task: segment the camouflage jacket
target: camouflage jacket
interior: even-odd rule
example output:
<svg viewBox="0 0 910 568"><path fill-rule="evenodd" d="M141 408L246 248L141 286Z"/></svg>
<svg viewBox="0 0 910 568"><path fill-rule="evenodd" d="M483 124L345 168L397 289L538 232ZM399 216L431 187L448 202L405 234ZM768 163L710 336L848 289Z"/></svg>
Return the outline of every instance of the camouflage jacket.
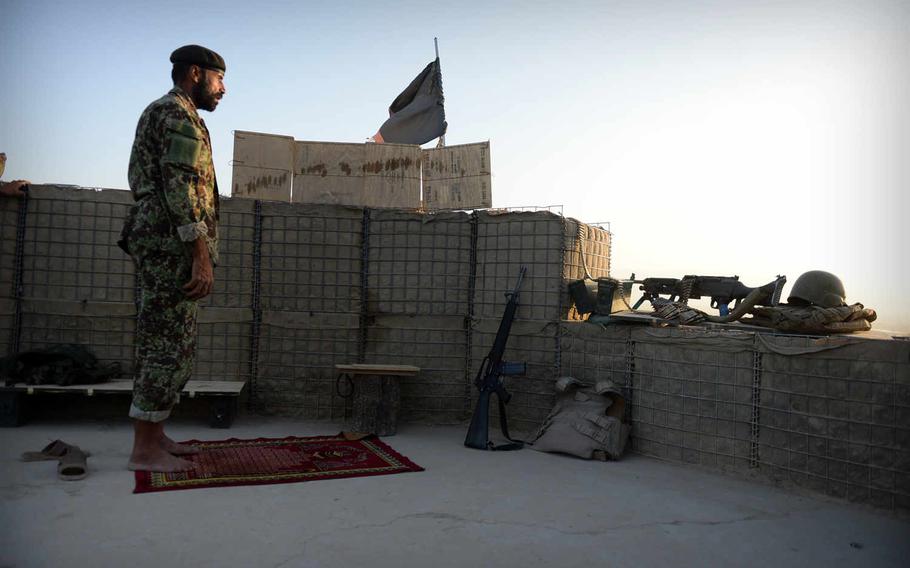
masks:
<svg viewBox="0 0 910 568"><path fill-rule="evenodd" d="M128 176L130 188L136 201L159 199L170 224L169 233L180 240L189 243L200 237L205 238L213 264L218 260L218 235L219 197L212 157L212 148L209 133L192 100L182 89L175 87L164 96L149 105L139 119L130 159Z"/></svg>

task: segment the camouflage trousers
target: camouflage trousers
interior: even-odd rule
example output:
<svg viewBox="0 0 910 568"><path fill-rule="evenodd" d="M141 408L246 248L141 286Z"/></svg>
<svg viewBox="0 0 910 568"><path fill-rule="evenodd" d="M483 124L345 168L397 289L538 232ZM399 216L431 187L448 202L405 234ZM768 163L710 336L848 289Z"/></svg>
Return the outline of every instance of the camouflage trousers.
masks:
<svg viewBox="0 0 910 568"><path fill-rule="evenodd" d="M130 251L135 262L141 288L141 294L137 326L135 351L137 370L129 416L143 421L158 422L167 419L178 400L179 394L191 376L196 348L197 326L197 302L186 298L181 287L191 279L192 261L182 244L169 238L147 236L130 240Z"/></svg>

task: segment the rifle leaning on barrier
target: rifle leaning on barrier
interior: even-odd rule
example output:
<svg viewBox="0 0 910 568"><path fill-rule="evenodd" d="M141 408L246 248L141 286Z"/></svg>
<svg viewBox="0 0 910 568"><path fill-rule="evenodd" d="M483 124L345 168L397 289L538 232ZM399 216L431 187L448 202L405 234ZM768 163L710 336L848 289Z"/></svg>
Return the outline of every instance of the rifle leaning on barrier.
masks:
<svg viewBox="0 0 910 568"><path fill-rule="evenodd" d="M514 450L521 449L525 443L511 438L508 431L505 405L509 402L511 395L505 390L501 376L522 375L526 373L526 363L509 363L502 360L503 355L518 305L519 289L527 268L522 266L515 288L506 294L508 301L491 350L482 362L474 383L479 390L479 398L464 443L466 447L485 450ZM512 443L496 446L489 440L489 415L490 397L495 393L498 399L501 432Z"/></svg>

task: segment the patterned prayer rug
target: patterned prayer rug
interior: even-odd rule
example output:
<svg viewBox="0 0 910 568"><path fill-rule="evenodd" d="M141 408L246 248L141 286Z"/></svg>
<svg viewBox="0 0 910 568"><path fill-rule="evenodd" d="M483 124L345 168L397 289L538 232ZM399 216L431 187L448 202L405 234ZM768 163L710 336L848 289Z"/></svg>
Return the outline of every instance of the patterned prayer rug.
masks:
<svg viewBox="0 0 910 568"><path fill-rule="evenodd" d="M262 438L249 440L230 439L222 441L201 441L193 440L181 443L196 445L201 451L197 454L183 457L196 463L196 468L190 471L171 473L135 472L136 486L133 493L141 493L185 489L299 482L324 479L381 475L420 471L424 469L395 451L374 435L359 439L348 439L342 433L338 435L273 439Z"/></svg>

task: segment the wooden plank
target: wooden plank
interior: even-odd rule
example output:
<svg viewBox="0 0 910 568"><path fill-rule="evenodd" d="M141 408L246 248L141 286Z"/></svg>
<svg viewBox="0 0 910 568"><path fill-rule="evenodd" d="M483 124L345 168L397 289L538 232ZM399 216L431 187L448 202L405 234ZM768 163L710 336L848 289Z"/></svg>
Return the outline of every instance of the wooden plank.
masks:
<svg viewBox="0 0 910 568"><path fill-rule="evenodd" d="M422 150L423 204L426 209L463 209L486 208L492 207L490 149L489 142L484 142Z"/></svg>
<svg viewBox="0 0 910 568"><path fill-rule="evenodd" d="M290 202L292 178L291 170L279 170L234 164L232 175L232 198L246 198Z"/></svg>
<svg viewBox="0 0 910 568"><path fill-rule="evenodd" d="M133 388L133 381L125 381L119 380L105 383L73 385L28 385L24 383L20 383L0 389L6 391L25 392L29 394L40 393L80 393L88 395L131 392ZM247 381L214 381L193 380L188 381L182 392L192 397L199 395L224 395L235 396L240 394L245 387Z"/></svg>
<svg viewBox="0 0 910 568"><path fill-rule="evenodd" d="M238 165L267 169L287 171L293 171L294 155L294 137L246 131L234 131L233 164Z"/></svg>
<svg viewBox="0 0 910 568"><path fill-rule="evenodd" d="M365 144L363 199L361 205L368 207L399 208L418 208L420 204L420 147L415 145L385 144L371 144Z"/></svg>
<svg viewBox="0 0 910 568"><path fill-rule="evenodd" d="M363 204L364 166L365 144L299 141L295 143L294 173L292 202L297 203L309 203L351 205L358 206Z"/></svg>
<svg viewBox="0 0 910 568"><path fill-rule="evenodd" d="M355 375L377 375L400 376L411 376L415 375L420 371L419 367L407 365L360 364L339 364L334 366L338 372L349 373Z"/></svg>
<svg viewBox="0 0 910 568"><path fill-rule="evenodd" d="M232 197L242 197L267 200L290 201L294 164L294 137L235 130L231 192Z"/></svg>

